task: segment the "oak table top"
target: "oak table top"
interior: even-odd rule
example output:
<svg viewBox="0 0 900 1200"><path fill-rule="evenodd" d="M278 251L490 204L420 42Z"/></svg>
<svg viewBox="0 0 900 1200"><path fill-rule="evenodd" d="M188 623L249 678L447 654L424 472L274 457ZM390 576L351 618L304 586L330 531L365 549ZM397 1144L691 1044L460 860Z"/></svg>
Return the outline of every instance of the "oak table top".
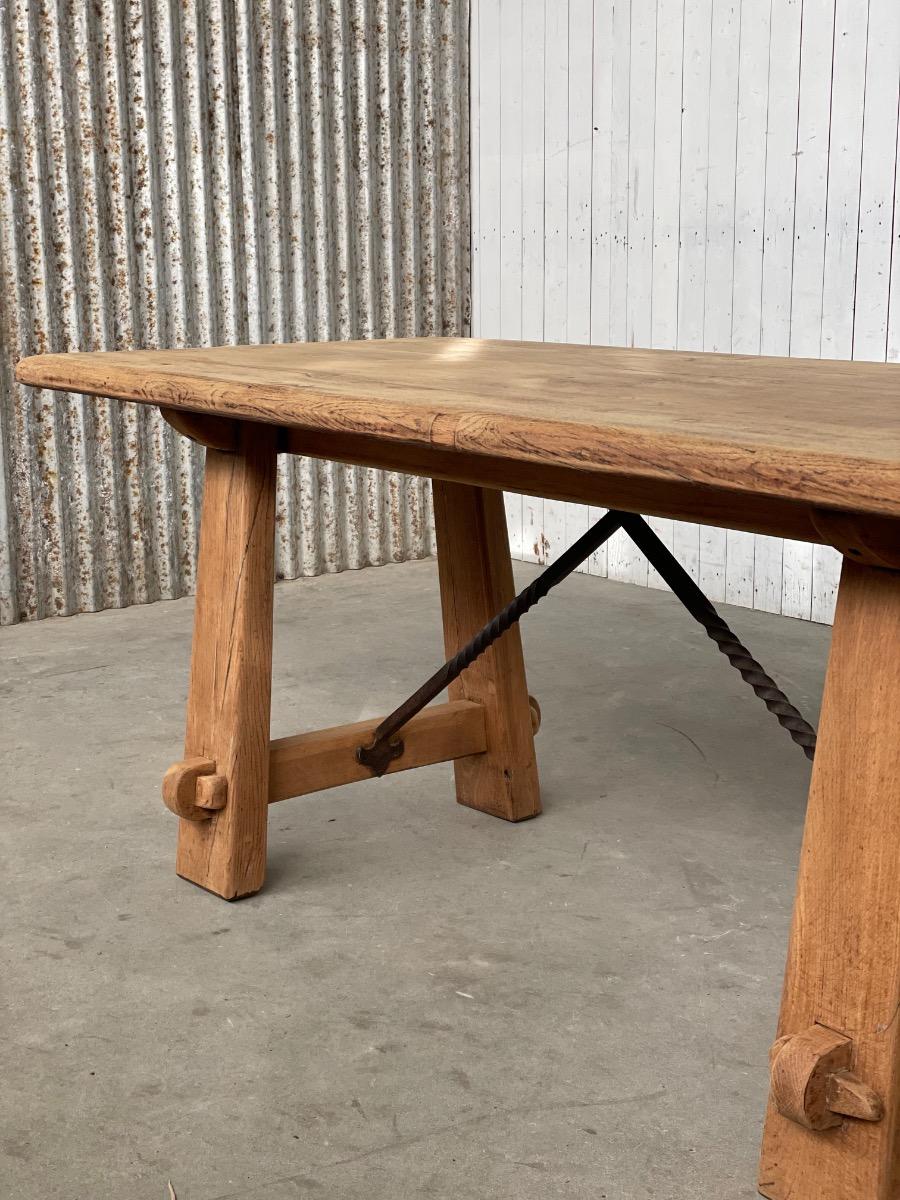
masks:
<svg viewBox="0 0 900 1200"><path fill-rule="evenodd" d="M601 477L606 474L713 489L863 514L900 517L900 374L893 365L453 338L424 338L175 350L40 355L20 361L16 376L22 383L269 423L346 439L356 437L503 460L509 463L553 465Z"/></svg>

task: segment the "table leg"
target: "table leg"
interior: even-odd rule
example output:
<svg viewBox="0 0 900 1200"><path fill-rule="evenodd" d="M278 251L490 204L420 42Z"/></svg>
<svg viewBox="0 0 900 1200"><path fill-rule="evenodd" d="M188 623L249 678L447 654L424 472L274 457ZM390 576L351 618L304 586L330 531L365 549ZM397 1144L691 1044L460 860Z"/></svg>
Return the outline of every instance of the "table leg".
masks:
<svg viewBox="0 0 900 1200"><path fill-rule="evenodd" d="M512 821L533 817L542 811L534 747L532 722L519 629L514 625L449 687L450 698L476 700L485 706L487 752L455 760L457 802ZM514 588L503 497L500 491L435 480L433 492L446 655L450 657L514 597Z"/></svg>
<svg viewBox="0 0 900 1200"><path fill-rule="evenodd" d="M180 820L176 873L229 900L259 891L265 876L267 828L274 565L274 516L277 430L269 425L242 423L236 453L207 449L185 747L185 759L206 758L215 761L215 775L225 779L225 805L208 820Z"/></svg>
<svg viewBox="0 0 900 1200"><path fill-rule="evenodd" d="M897 1145L900 1110L900 573L862 566L845 559L836 615L818 743L810 791L779 1027L781 1037L804 1033L797 1046L828 1039L832 1030L850 1039L848 1069L884 1103L881 1119L836 1118L834 1127L817 1132L782 1114L787 1106L774 1085L766 1120L759 1175L760 1194L775 1200L895 1200L900 1194L900 1164ZM817 1104L813 1082L795 1098L799 1104Z"/></svg>

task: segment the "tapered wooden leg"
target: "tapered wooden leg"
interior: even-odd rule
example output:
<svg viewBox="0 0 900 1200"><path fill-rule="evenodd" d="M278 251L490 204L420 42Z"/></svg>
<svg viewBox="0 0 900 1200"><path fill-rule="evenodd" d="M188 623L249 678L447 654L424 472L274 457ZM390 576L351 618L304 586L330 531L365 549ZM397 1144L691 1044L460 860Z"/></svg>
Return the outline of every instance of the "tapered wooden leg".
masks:
<svg viewBox="0 0 900 1200"><path fill-rule="evenodd" d="M484 704L487 736L487 752L454 761L458 802L514 822L535 816L542 810L535 757L532 724L519 628L514 626L450 686L450 699L469 699ZM446 656L451 656L515 596L502 491L434 480L433 492Z"/></svg>
<svg viewBox="0 0 900 1200"><path fill-rule="evenodd" d="M225 780L225 805L208 820L180 820L176 868L178 874L229 900L256 892L263 884L266 863L274 565L274 513L276 457L276 428L247 422L240 427L237 452L207 451L185 749L185 759L204 758L215 761L215 774Z"/></svg>
<svg viewBox="0 0 900 1200"><path fill-rule="evenodd" d="M772 1200L895 1200L900 1194L898 1135L900 1111L900 573L867 567L845 560L838 602L819 737L811 785L779 1028L780 1036L805 1033L798 1046L835 1031L851 1040L849 1070L884 1102L884 1116L871 1120L845 1118L833 1128L815 1132L778 1111L790 1107L778 1090L793 1086L789 1075L773 1085L764 1133L759 1180L760 1193ZM812 1086L794 1100L811 1108L825 1103Z"/></svg>

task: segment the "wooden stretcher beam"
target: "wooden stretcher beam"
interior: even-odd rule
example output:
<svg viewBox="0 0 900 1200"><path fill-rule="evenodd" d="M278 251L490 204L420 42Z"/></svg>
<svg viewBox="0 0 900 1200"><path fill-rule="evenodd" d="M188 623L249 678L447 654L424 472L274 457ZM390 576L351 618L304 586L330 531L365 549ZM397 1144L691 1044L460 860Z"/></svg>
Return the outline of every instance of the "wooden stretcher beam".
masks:
<svg viewBox="0 0 900 1200"><path fill-rule="evenodd" d="M372 778L372 772L356 760L356 748L370 740L381 718L376 718L274 740L270 743L268 800L270 804L293 797ZM484 705L468 700L456 700L427 708L410 721L402 731L404 754L390 763L386 771L393 772L483 753L487 748Z"/></svg>
<svg viewBox="0 0 900 1200"><path fill-rule="evenodd" d="M272 740L269 747L268 804L307 794L373 778L372 770L356 761L356 749L370 740L381 718L376 718ZM480 703L463 699L426 708L407 723L402 730L403 754L388 765L387 774L446 761L480 755L487 750L485 707ZM163 799L168 809L190 822L205 822L227 805L227 781L216 773L216 761L195 757L172 764L163 782ZM532 727L536 731L540 719L537 702L530 698Z"/></svg>

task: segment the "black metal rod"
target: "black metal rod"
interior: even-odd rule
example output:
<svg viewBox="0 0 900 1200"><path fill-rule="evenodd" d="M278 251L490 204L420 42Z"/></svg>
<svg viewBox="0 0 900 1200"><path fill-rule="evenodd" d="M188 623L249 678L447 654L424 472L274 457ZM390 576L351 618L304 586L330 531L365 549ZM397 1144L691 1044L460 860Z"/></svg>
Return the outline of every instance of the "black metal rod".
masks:
<svg viewBox="0 0 900 1200"><path fill-rule="evenodd" d="M621 513L622 527L648 559L672 591L735 668L809 758L814 759L817 734L736 636L702 591L644 519L637 514Z"/></svg>
<svg viewBox="0 0 900 1200"><path fill-rule="evenodd" d="M563 580L622 526L624 514L611 510L599 520L511 602L462 649L439 669L409 698L382 721L375 731L371 745L357 749L357 760L381 774L403 748L397 746L391 747L390 739L417 713L435 698L510 627L543 598L557 584Z"/></svg>
<svg viewBox="0 0 900 1200"><path fill-rule="evenodd" d="M357 760L377 774L383 774L391 761L403 753L403 742L392 740L404 725L437 696L556 585L564 579L621 527L628 534L678 599L699 624L810 759L814 757L817 734L747 650L687 572L641 516L611 509L483 628L471 641L431 676L412 696L385 718L375 730L371 744L357 748Z"/></svg>

